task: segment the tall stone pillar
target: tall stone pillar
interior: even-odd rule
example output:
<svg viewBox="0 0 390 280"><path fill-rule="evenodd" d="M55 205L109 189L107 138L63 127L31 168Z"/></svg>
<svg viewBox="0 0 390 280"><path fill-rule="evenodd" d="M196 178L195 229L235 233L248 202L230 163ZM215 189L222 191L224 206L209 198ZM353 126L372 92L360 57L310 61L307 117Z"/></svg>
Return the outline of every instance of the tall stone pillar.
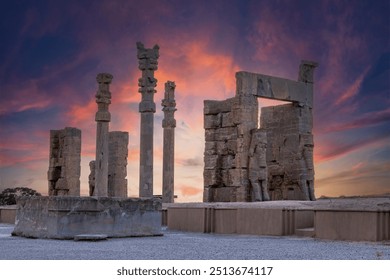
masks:
<svg viewBox="0 0 390 280"><path fill-rule="evenodd" d="M157 79L154 78L154 71L157 70L159 51L159 46L155 45L152 49L146 49L142 43L137 42L137 57L139 61L139 68L142 72L142 76L139 80L139 91L142 95L142 99L139 105L139 111L141 115L140 136L140 171L139 194L140 197L153 197L153 141L154 119L154 115L156 108L154 101L154 96Z"/></svg>
<svg viewBox="0 0 390 280"><path fill-rule="evenodd" d="M96 149L95 174L95 185L94 196L101 197L108 197L108 154L109 132L109 123L111 118L110 113L108 110L109 105L111 102L111 94L109 90L109 84L111 83L113 76L107 73L99 73L96 79L99 85L99 87L96 96L96 102L98 105L98 110L95 117L97 124Z"/></svg>
<svg viewBox="0 0 390 280"><path fill-rule="evenodd" d="M165 95L162 101L163 110L164 114L164 118L162 122L163 132L163 174L162 197L162 202L167 203L174 203L174 149L176 120L174 118L174 113L177 109L176 108L176 103L174 97L175 83L170 81L165 83Z"/></svg>

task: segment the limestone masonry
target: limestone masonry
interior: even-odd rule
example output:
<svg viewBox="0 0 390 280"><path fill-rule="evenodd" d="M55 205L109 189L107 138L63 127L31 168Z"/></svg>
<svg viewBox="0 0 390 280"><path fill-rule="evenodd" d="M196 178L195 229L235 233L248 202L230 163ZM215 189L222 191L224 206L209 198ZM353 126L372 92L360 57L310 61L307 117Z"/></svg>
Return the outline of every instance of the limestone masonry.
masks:
<svg viewBox="0 0 390 280"><path fill-rule="evenodd" d="M114 131L109 133L109 148L108 171L108 197L127 197L127 168L128 146L129 137L128 132Z"/></svg>
<svg viewBox="0 0 390 280"><path fill-rule="evenodd" d="M317 63L302 60L297 81L293 81L285 79L247 72L236 72L236 96L223 101L205 100L204 105L205 150L204 155L204 202L224 202L270 200L314 200L314 179L312 121L313 95L313 73ZM289 104L262 108L259 127L258 112L258 97L292 102Z"/></svg>
<svg viewBox="0 0 390 280"><path fill-rule="evenodd" d="M50 130L50 148L49 159L48 182L48 194L51 196L80 196L80 174L81 166L80 168L81 156L80 158L81 150L81 131L75 128L67 127L65 129L59 130Z"/></svg>
<svg viewBox="0 0 390 280"><path fill-rule="evenodd" d="M109 84L111 83L113 76L107 73L99 73L96 78L99 86L96 96L96 102L98 105L98 110L96 114L95 119L97 123L96 144L96 151L95 174L95 183L94 196L103 197L108 196L108 159L109 123L111 119L110 111L109 113L108 108L111 101L111 94L109 90Z"/></svg>
<svg viewBox="0 0 390 280"><path fill-rule="evenodd" d="M139 68L142 72L142 76L139 80L139 91L142 95L142 99L139 105L139 111L141 116L140 135L140 161L139 196L142 197L153 197L153 144L154 122L154 115L156 108L154 101L154 95L156 92L155 88L157 84L157 79L154 78L154 73L157 69L159 54L159 46L155 45L152 49L146 49L142 43L138 42L137 45L137 57L139 61Z"/></svg>
<svg viewBox="0 0 390 280"><path fill-rule="evenodd" d="M16 223L12 235L36 238L75 239L80 235L104 235L112 237L151 236L162 235L161 228L161 200L156 198L141 199L96 197L21 197L18 202L19 207L16 218Z"/></svg>
<svg viewBox="0 0 390 280"><path fill-rule="evenodd" d="M174 82L169 81L165 83L165 93L164 98L162 101L163 110L164 114L164 118L162 122L162 126L164 130L163 135L163 175L162 198L162 202L167 203L174 203L174 142L176 122L174 118L174 114L176 110L176 103L174 97L174 91L176 86Z"/></svg>

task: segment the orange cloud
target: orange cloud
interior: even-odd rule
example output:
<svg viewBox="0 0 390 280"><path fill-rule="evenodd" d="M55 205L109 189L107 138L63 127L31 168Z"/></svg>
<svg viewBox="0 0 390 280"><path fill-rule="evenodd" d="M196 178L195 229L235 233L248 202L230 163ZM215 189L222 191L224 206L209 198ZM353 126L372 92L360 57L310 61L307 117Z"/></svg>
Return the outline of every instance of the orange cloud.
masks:
<svg viewBox="0 0 390 280"><path fill-rule="evenodd" d="M181 194L182 195L186 197L187 196L197 196L203 193L203 187L195 187L187 185L180 185L179 184L178 189Z"/></svg>

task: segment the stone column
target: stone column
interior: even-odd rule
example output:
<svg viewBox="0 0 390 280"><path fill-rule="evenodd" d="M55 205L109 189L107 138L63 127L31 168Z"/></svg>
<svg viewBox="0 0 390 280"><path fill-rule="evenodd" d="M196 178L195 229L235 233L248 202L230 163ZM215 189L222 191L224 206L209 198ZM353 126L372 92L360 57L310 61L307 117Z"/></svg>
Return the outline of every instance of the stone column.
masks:
<svg viewBox="0 0 390 280"><path fill-rule="evenodd" d="M142 95L142 99L139 105L139 111L141 114L140 137L140 171L139 194L140 197L153 197L153 141L154 119L154 115L156 108L154 101L154 96L157 79L154 78L154 71L157 70L159 51L159 46L155 45L152 49L146 49L142 43L138 42L137 45L137 57L139 61L139 68L142 72L142 76L139 80L139 91Z"/></svg>
<svg viewBox="0 0 390 280"><path fill-rule="evenodd" d="M175 83L170 81L165 83L165 95L162 101L163 110L164 114L164 118L162 122L163 132L163 174L162 197L162 203L174 203L174 144L176 121L174 118L174 113L177 109L176 108L176 103L174 97Z"/></svg>
<svg viewBox="0 0 390 280"><path fill-rule="evenodd" d="M101 197L108 197L108 157L109 127L109 123L111 118L110 113L108 110L109 105L111 102L111 94L109 90L109 84L111 83L113 76L107 73L99 73L96 79L99 85L99 87L96 96L96 102L98 105L98 110L95 117L97 124L96 149L95 174L95 185L94 196Z"/></svg>

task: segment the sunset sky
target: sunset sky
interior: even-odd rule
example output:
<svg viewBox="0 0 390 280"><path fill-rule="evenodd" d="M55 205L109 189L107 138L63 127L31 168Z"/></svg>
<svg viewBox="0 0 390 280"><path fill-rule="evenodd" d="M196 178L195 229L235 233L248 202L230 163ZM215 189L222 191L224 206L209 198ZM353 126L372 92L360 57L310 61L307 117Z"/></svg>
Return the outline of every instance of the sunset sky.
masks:
<svg viewBox="0 0 390 280"><path fill-rule="evenodd" d="M94 159L96 127L94 119L97 108L95 101L97 73L108 72L114 76L111 87L112 98L110 130L129 131L128 186L130 196L138 196L139 164L139 118L138 107L141 97L138 91L137 81L141 74L136 56L136 41L142 41L148 49L157 43L160 47L159 69L155 74L158 84L155 99L157 110L155 117L154 194L161 194L162 160L162 119L161 102L164 92L164 84L167 80L176 81L176 119L175 190L179 201L201 201L203 189L203 159L204 141L203 118L203 99L221 100L235 96L235 72L242 70L296 80L301 59L312 60L320 63L314 74L314 121L316 196L362 195L390 193L390 1L252 1L240 0L177 1L173 0L147 1L8 1L2 3L0 25L1 34L0 47L0 191L8 187L29 186L47 195L47 175L49 155L49 130L72 126L82 130L81 193L87 196L88 190L89 161ZM260 106L271 104L261 99Z"/></svg>

